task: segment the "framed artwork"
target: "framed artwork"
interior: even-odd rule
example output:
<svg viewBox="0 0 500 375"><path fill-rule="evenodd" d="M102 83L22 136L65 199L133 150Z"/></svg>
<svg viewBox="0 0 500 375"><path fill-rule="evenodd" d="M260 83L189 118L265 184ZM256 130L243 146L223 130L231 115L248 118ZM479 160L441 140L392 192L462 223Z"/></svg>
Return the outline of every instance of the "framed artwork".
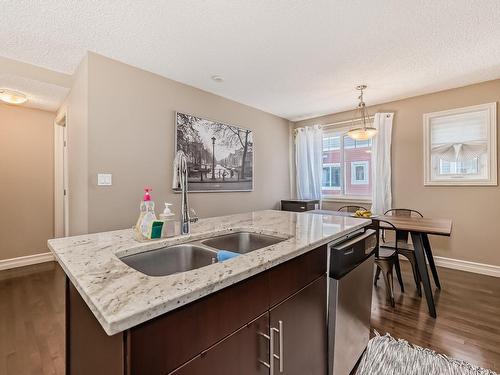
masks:
<svg viewBox="0 0 500 375"><path fill-rule="evenodd" d="M188 162L188 191L193 192L251 191L252 191L254 174L253 168L254 160L254 148L252 131L244 128L179 112L175 112L175 151L182 150L186 154Z"/></svg>

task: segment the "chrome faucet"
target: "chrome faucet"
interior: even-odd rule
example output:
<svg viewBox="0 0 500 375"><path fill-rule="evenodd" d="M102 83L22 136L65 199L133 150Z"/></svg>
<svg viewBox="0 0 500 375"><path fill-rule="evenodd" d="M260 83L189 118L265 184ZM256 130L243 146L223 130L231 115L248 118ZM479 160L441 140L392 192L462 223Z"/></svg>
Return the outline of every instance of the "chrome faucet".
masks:
<svg viewBox="0 0 500 375"><path fill-rule="evenodd" d="M173 184L177 189L180 184L182 197L181 200L181 234L190 234L190 223L198 222L198 218L194 209L189 210L188 199L188 174L187 157L183 151L179 150L176 155L174 163L174 182Z"/></svg>

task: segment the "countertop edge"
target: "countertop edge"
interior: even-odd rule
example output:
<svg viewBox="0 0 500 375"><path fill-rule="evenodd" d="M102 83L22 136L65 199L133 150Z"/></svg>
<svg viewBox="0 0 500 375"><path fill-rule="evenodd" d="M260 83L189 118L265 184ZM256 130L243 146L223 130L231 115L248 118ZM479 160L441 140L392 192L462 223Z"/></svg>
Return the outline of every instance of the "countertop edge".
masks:
<svg viewBox="0 0 500 375"><path fill-rule="evenodd" d="M124 318L109 319L99 310L98 305L85 291L81 286L78 280L68 268L64 261L60 258L50 241L48 243L49 248L71 282L94 315L99 322L106 334L110 336L120 333L181 307L189 304L251 277L306 253L316 248L326 244L354 231L361 229L369 225L372 221L363 219L356 219L360 224L354 225L348 229L308 244L268 262L264 264L257 264L248 268L207 285L193 290L189 290L181 296L183 301L179 301L179 296L171 301L163 302L157 305L149 305L142 309Z"/></svg>

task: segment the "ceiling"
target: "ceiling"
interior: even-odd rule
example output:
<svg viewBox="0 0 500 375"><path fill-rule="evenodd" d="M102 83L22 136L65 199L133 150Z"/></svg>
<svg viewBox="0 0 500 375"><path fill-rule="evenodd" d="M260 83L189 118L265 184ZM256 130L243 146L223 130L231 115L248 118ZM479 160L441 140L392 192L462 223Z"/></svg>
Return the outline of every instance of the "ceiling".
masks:
<svg viewBox="0 0 500 375"><path fill-rule="evenodd" d="M61 0L42 2L19 0L0 2L1 21L0 26L0 55L71 75L87 50L95 52L292 120L296 120L349 109L356 105L355 84L362 83L369 85L364 99L369 105L465 85L500 77L500 0L377 0L190 0L107 0L103 1ZM224 83L214 82L210 77L216 74L223 75Z"/></svg>

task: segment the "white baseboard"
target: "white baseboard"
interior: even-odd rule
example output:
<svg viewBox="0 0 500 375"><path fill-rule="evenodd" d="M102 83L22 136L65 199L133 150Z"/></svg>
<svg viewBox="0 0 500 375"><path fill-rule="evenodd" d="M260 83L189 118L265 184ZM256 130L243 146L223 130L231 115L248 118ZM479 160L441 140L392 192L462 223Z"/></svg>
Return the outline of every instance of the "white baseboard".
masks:
<svg viewBox="0 0 500 375"><path fill-rule="evenodd" d="M457 259L445 258L447 257L434 256L435 264L442 267L464 271L469 272L486 275L497 277L500 277L500 266L486 264L467 261Z"/></svg>
<svg viewBox="0 0 500 375"><path fill-rule="evenodd" d="M496 277L500 277L500 266L486 264L467 261L456 259L449 258L438 256L434 256L436 266L468 272ZM400 255L400 260L406 261L409 260L405 257Z"/></svg>
<svg viewBox="0 0 500 375"><path fill-rule="evenodd" d="M0 270L4 270L16 268L31 265L52 261L56 260L51 252L46 252L48 253L44 253L14 258L2 260L0 260Z"/></svg>

